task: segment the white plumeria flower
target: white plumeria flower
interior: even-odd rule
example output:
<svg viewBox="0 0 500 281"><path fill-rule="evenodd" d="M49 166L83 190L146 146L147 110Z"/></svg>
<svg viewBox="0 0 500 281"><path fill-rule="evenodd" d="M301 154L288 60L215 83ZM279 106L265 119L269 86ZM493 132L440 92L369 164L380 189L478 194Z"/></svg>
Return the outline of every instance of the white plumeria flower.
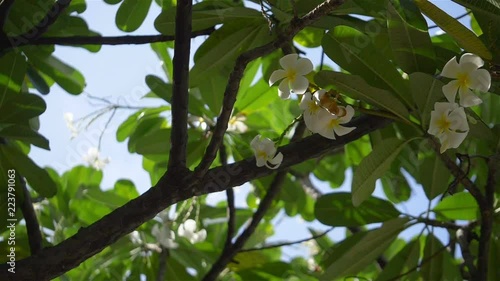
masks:
<svg viewBox="0 0 500 281"><path fill-rule="evenodd" d="M108 157L101 159L100 156L98 149L94 147L90 147L92 148L89 148L87 154L83 156L83 160L92 166L97 170L102 170L106 164L110 163L110 158Z"/></svg>
<svg viewBox="0 0 500 281"><path fill-rule="evenodd" d="M305 58L298 58L298 54L289 54L280 59L280 65L284 68L273 72L269 80L269 85L273 85L279 80L283 79L280 83L278 88L279 92L279 96L283 99L288 99L290 96L290 91L292 91L296 94L304 94L309 86L309 82L304 76L311 72L313 69L313 64L309 59Z"/></svg>
<svg viewBox="0 0 500 281"><path fill-rule="evenodd" d="M178 244L174 241L175 237L175 233L171 230L170 229L167 224L162 224L161 228L156 224L155 224L152 229L152 233L156 238L159 244L164 248L170 249L174 249L178 247Z"/></svg>
<svg viewBox="0 0 500 281"><path fill-rule="evenodd" d="M231 117L231 118L228 123L228 127L227 131L231 132L242 133L246 132L248 128L244 122L246 121L246 116L242 115L238 115Z"/></svg>
<svg viewBox="0 0 500 281"><path fill-rule="evenodd" d="M275 169L279 167L283 159L283 155L281 152L276 154L277 149L276 148L273 141L268 138L262 138L259 134L251 141L250 145L254 152L256 159L256 165L259 167L265 166L270 169Z"/></svg>
<svg viewBox="0 0 500 281"><path fill-rule="evenodd" d="M74 117L73 113L69 112L65 113L64 114L64 119L66 123L66 125L70 131L71 133L71 139L75 138L78 134L78 130L75 126L74 121Z"/></svg>
<svg viewBox="0 0 500 281"><path fill-rule="evenodd" d="M318 113L326 110L320 106L318 98L321 94L326 92L325 90L321 90L312 95L308 92L305 93L300 103L300 109L304 110L303 115L304 121L308 129L313 132L317 131L316 127L318 123L317 121L318 117Z"/></svg>
<svg viewBox="0 0 500 281"><path fill-rule="evenodd" d="M342 136L347 134L353 131L357 127L346 127L341 125L350 122L354 114L354 110L351 105L346 106L348 107L338 106L341 112L345 112L345 116L338 116L329 112L325 109L320 110L317 115L317 123L312 127L314 128L313 132L321 135L326 138L335 139L335 135Z"/></svg>
<svg viewBox="0 0 500 281"><path fill-rule="evenodd" d="M458 90L460 101L460 105L464 107L468 107L480 104L483 101L473 93L470 89L485 92L490 88L491 82L491 77L489 72L484 69L477 69L484 65L484 61L478 56L470 53L467 53L462 55L458 63L455 56L446 63L441 74L444 77L456 79L450 82L442 88L444 94L449 102L455 102L455 98Z"/></svg>
<svg viewBox="0 0 500 281"><path fill-rule="evenodd" d="M442 153L450 148L457 148L463 141L467 135L469 128L466 115L463 107L459 107L456 103L437 102L435 104L434 111L431 112L431 118L428 133L439 138L441 145L440 152Z"/></svg>
<svg viewBox="0 0 500 281"><path fill-rule="evenodd" d="M134 231L130 233L130 239L133 244L142 244L142 238L141 240L140 235L138 231L134 230Z"/></svg>
<svg viewBox="0 0 500 281"><path fill-rule="evenodd" d="M178 234L179 236L187 238L192 244L203 241L206 239L207 233L205 229L201 229L201 230L197 232L197 226L195 221L191 219L189 219L179 226L178 230Z"/></svg>

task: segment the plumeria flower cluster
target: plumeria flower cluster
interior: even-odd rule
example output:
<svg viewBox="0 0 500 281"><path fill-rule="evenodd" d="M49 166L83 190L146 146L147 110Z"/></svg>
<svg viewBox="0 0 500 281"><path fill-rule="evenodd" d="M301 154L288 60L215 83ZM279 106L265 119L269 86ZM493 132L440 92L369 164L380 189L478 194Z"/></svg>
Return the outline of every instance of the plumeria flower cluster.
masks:
<svg viewBox="0 0 500 281"><path fill-rule="evenodd" d="M153 226L152 231L152 235L154 235L157 241L163 248L170 249L174 249L178 248L179 244L175 242L176 236L174 231L170 227L171 221L168 219L162 219L163 221L162 225L157 224ZM179 237L183 237L190 241L193 244L204 241L207 237L207 233L205 229L197 230L197 225L195 220L191 219L188 219L178 227L177 233Z"/></svg>
<svg viewBox="0 0 500 281"><path fill-rule="evenodd" d="M469 131L469 126L467 122L467 117L464 108L474 106L483 102L473 91L487 92L491 85L491 78L490 74L486 69L478 69L483 66L484 62L478 55L467 53L462 55L459 61L454 57L447 62L443 69L441 76L454 79L441 88L448 102L439 102L435 103L434 109L431 113L431 118L428 133L437 137L440 141L441 145L440 152L442 153L451 148L457 148L463 142ZM459 97L459 104L456 103L457 92Z"/></svg>
<svg viewBox="0 0 500 281"><path fill-rule="evenodd" d="M352 106L340 106L336 96L325 90L318 90L312 94L307 90L310 88L309 81L305 76L309 74L313 69L313 64L308 58L299 58L297 54L289 54L280 59L279 63L283 69L276 70L271 75L269 81L270 86L280 81L278 88L278 94L283 99L289 99L291 93L302 96L300 103L300 107L303 111L303 115L304 121L307 127L311 132L319 134L326 138L335 139L335 136L343 136L353 131L356 127L346 127L345 124L351 121L354 114L354 110ZM275 169L279 167L283 159L283 155L281 152L276 154L277 150L274 142L267 138L263 138L259 135L252 140L251 145L256 158L256 163L258 167L265 166L271 169Z"/></svg>
<svg viewBox="0 0 500 281"><path fill-rule="evenodd" d="M110 158L109 157L103 158L100 157L100 154L98 149L94 147L92 147L88 149L87 154L83 156L83 160L97 170L101 170L110 162Z"/></svg>

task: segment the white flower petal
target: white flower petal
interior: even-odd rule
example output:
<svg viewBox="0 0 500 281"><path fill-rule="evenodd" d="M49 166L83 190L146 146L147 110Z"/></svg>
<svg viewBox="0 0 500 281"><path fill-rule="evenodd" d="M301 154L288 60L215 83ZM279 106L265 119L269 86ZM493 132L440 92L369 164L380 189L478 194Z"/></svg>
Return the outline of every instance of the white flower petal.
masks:
<svg viewBox="0 0 500 281"><path fill-rule="evenodd" d="M456 102L455 101L456 95L459 88L459 82L456 80L454 80L442 87L442 90L445 96L450 103Z"/></svg>
<svg viewBox="0 0 500 281"><path fill-rule="evenodd" d="M281 58L279 62L280 62L280 64L285 70L293 68L296 68L298 56L297 54L290 54Z"/></svg>
<svg viewBox="0 0 500 281"><path fill-rule="evenodd" d="M489 72L487 70L483 69L478 69L470 74L470 88L476 90L482 91L483 92L487 92L489 89L491 85L491 76Z"/></svg>
<svg viewBox="0 0 500 281"><path fill-rule="evenodd" d="M449 60L443 68L441 75L442 76L449 78L457 78L458 74L461 70L461 69L456 59L456 57L453 57L453 58Z"/></svg>
<svg viewBox="0 0 500 281"><path fill-rule="evenodd" d="M288 99L290 96L289 80L288 78L284 78L279 85L278 89L279 95L281 99Z"/></svg>
<svg viewBox="0 0 500 281"><path fill-rule="evenodd" d="M307 92L306 92L302 98L301 102L300 100L299 108L303 110L304 110L308 109L309 105L309 104L312 100L312 96L311 93Z"/></svg>
<svg viewBox="0 0 500 281"><path fill-rule="evenodd" d="M357 128L355 127L346 127L339 125L334 127L334 131L338 136L342 136L347 134L351 132Z"/></svg>
<svg viewBox="0 0 500 281"><path fill-rule="evenodd" d="M297 70L297 74L302 75L306 75L312 71L314 67L313 66L312 62L309 59L305 58L300 58L297 63L296 66Z"/></svg>
<svg viewBox="0 0 500 281"><path fill-rule="evenodd" d="M197 228L196 221L195 221L192 219L188 219L183 223L185 231L188 232L194 232Z"/></svg>
<svg viewBox="0 0 500 281"><path fill-rule="evenodd" d="M270 86L274 84L278 81L286 77L286 71L281 69L274 71L271 75L269 79L269 84Z"/></svg>
<svg viewBox="0 0 500 281"><path fill-rule="evenodd" d="M470 90L465 88L461 88L459 89L460 101L460 105L464 107L469 107L477 105L482 103L482 101L480 98L473 94L474 93Z"/></svg>
<svg viewBox="0 0 500 281"><path fill-rule="evenodd" d="M201 242L205 240L207 236L207 233L205 229L201 229L197 234L198 234L198 242Z"/></svg>
<svg viewBox="0 0 500 281"><path fill-rule="evenodd" d="M460 59L460 64L471 63L475 65L476 67L476 69L481 67L484 65L484 61L478 56L474 54L470 53L466 53L462 55Z"/></svg>
<svg viewBox="0 0 500 281"><path fill-rule="evenodd" d="M346 113L346 115L342 117L339 118L341 124L343 124L351 121L352 117L353 117L355 112L352 106L348 105L345 107Z"/></svg>
<svg viewBox="0 0 500 281"><path fill-rule="evenodd" d="M305 77L301 76L297 76L295 80L294 82L293 80L291 87L294 93L300 95L298 94L303 94L306 92L309 85L309 82Z"/></svg>

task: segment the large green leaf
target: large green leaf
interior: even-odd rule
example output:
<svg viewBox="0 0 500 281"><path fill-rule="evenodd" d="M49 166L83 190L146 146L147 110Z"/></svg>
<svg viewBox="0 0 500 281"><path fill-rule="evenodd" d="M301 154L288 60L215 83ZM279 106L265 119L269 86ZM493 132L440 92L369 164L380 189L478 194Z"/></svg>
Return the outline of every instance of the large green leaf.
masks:
<svg viewBox="0 0 500 281"><path fill-rule="evenodd" d="M357 207L372 194L375 188L375 183L378 178L382 177L385 172L389 169L393 161L406 144L408 144L412 139L404 141L396 138L386 139L387 140L374 147L373 151L366 157L364 158L354 172L352 186L352 197L353 205Z"/></svg>
<svg viewBox="0 0 500 281"><path fill-rule="evenodd" d="M173 46L172 42L157 42L151 44L151 47L158 57L162 63L162 67L167 77L167 81L173 81L173 64L172 59L168 51L168 48L173 48Z"/></svg>
<svg viewBox="0 0 500 281"><path fill-rule="evenodd" d="M471 194L467 192L461 192L445 198L434 207L433 210L438 216L438 218L442 218L446 220L472 220L477 219L479 210L477 203Z"/></svg>
<svg viewBox="0 0 500 281"><path fill-rule="evenodd" d="M376 258L380 256L391 244L398 235L405 227L407 220L406 218L397 218L386 222L379 228L369 232L360 239L345 252L330 263L325 263L325 272L323 276L321 276L320 280L335 280L335 279L350 275L355 275L370 264L374 262ZM337 253L331 253L334 255Z"/></svg>
<svg viewBox="0 0 500 281"><path fill-rule="evenodd" d="M26 58L20 54L15 52L10 52L0 57L0 107L2 103L2 100L7 93L19 93L26 71Z"/></svg>
<svg viewBox="0 0 500 281"><path fill-rule="evenodd" d="M49 93L50 91L50 87L45 80L36 69L35 70L32 66L28 66L27 73L27 75L34 88L36 88L41 94L45 95Z"/></svg>
<svg viewBox="0 0 500 281"><path fill-rule="evenodd" d="M421 266L421 273L423 280L442 280L459 281L463 280L459 270L458 266L454 265L453 257L449 254L447 250L437 238L433 234L429 234L426 240L424 250L423 260Z"/></svg>
<svg viewBox="0 0 500 281"><path fill-rule="evenodd" d="M152 2L152 0L124 0L121 4L117 12L115 20L117 27L121 30L127 32L131 32L137 30L141 25L145 19L147 15Z"/></svg>
<svg viewBox="0 0 500 281"><path fill-rule="evenodd" d="M0 145L0 149L1 157L5 157L22 176L25 177L30 186L39 194L44 197L49 198L55 195L57 191L56 184L46 171L38 166L26 155L22 152L17 149L17 148L5 145Z"/></svg>
<svg viewBox="0 0 500 281"><path fill-rule="evenodd" d="M369 84L389 90L397 94L407 105L411 105L407 89L408 85L394 66L382 53L378 52L376 47L372 43L370 37L355 29L347 26L337 26L328 32L323 38L322 45L328 57L344 69L353 74L359 75L365 79Z"/></svg>
<svg viewBox="0 0 500 281"><path fill-rule="evenodd" d="M42 36L53 37L60 37L83 36L97 36L101 34L90 30L85 20L80 17L68 15L64 14L65 15L60 16L54 24L50 26L47 32ZM101 45L82 45L82 47L92 52L96 52L100 50ZM73 0L72 4L76 2ZM85 4L85 2L82 3Z"/></svg>
<svg viewBox="0 0 500 281"><path fill-rule="evenodd" d="M6 92L2 97L0 104L0 110L3 114L0 114L0 123L27 124L30 119L40 115L45 111L46 105L43 99L36 95L32 94L15 94L10 92Z"/></svg>
<svg viewBox="0 0 500 281"><path fill-rule="evenodd" d="M358 99L392 113L403 120L407 120L409 117L408 111L403 103L395 96L391 92L371 86L361 77L356 75L351 75L343 73L330 71L320 71L315 77L315 82L323 88L332 87L349 96L354 99Z"/></svg>
<svg viewBox="0 0 500 281"><path fill-rule="evenodd" d="M45 57L40 52L26 51L30 64L31 62L36 69L42 72L51 78L65 90L69 93L76 95L82 93L84 88L86 84L85 79L81 73L77 70L63 62L57 58L53 56L49 56Z"/></svg>
<svg viewBox="0 0 500 281"><path fill-rule="evenodd" d="M37 132L33 130L29 127L20 125L11 125L6 127L0 127L0 136L8 139L17 140L23 141L34 145L43 149L50 150L49 141L44 137Z"/></svg>
<svg viewBox="0 0 500 281"><path fill-rule="evenodd" d="M338 192L340 193L332 193L321 196L316 202L315 209L315 215L318 220L324 224L332 226L360 226L377 222L383 222L397 217L401 214L394 206L392 203L375 197L370 197L357 207L353 206L350 193Z"/></svg>
<svg viewBox="0 0 500 281"><path fill-rule="evenodd" d="M414 100L420 115L421 122L422 128L426 129L429 127L431 112L433 109L435 103L445 98L442 91L443 83L430 75L422 73L411 73L410 76L410 88L413 99Z"/></svg>
<svg viewBox="0 0 500 281"><path fill-rule="evenodd" d="M390 43L395 60L405 73L422 72L434 74L436 68L435 63L435 56L434 51L429 34L425 25L425 20L415 5L410 0L400 0L392 2L388 2L387 19L387 24L389 33ZM423 25L425 29L420 29Z"/></svg>
<svg viewBox="0 0 500 281"><path fill-rule="evenodd" d="M454 38L459 45L467 51L475 54L487 60L492 60L492 54L480 39L470 30L457 21L457 20L427 0L415 0L416 5L420 8L421 11L433 21L443 30Z"/></svg>
<svg viewBox="0 0 500 281"><path fill-rule="evenodd" d="M172 95L172 85L170 84L165 83L162 79L154 75L147 75L145 79L146 83L151 90L156 96L161 98L166 101L166 102L171 103Z"/></svg>
<svg viewBox="0 0 500 281"><path fill-rule="evenodd" d="M447 190L451 174L439 157L433 154L431 156L424 159L420 166L420 181L424 189L424 191L428 199L431 200L435 198L440 195Z"/></svg>
<svg viewBox="0 0 500 281"><path fill-rule="evenodd" d="M165 128L163 129L155 130L142 137L138 139L135 146L136 148L136 152L140 154L168 154L170 150L170 129Z"/></svg>

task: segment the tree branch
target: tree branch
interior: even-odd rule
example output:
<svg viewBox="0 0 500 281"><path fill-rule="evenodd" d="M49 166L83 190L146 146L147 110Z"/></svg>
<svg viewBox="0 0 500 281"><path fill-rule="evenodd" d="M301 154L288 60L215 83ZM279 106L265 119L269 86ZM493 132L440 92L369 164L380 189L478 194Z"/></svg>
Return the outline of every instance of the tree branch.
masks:
<svg viewBox="0 0 500 281"><path fill-rule="evenodd" d="M20 43L17 47L28 45L62 45L66 46L85 45L116 45L139 44L147 44L151 43L173 41L175 40L175 36L169 35L127 35L125 36L81 36L59 37L41 37L35 40L31 40L26 42ZM205 35L210 35L215 29L212 27L204 30L191 32L190 37L192 38Z"/></svg>
<svg viewBox="0 0 500 281"><path fill-rule="evenodd" d="M277 173L266 194L259 205L250 222L250 223L242 233L236 240L234 244L220 255L219 259L214 263L208 273L204 276L203 281L214 281L226 266L243 247L246 242L255 231L258 225L271 205L275 197L279 194L282 185L289 170L285 169Z"/></svg>
<svg viewBox="0 0 500 281"><path fill-rule="evenodd" d="M26 186L26 183L22 176L19 176L24 195L24 199L21 205L21 209L26 225L27 232L30 249L31 254L34 255L38 253L42 248L42 238L39 224L37 220L36 214L33 208L33 204L32 203L30 194Z"/></svg>
<svg viewBox="0 0 500 281"><path fill-rule="evenodd" d="M487 280L488 274L488 264L490 245L490 240L493 228L494 210L495 190L500 163L500 155L494 155L487 160L488 168L488 176L485 188L484 205L479 204L481 215L481 220L479 244L478 259L477 263L478 265L477 280L482 281Z"/></svg>
<svg viewBox="0 0 500 281"><path fill-rule="evenodd" d="M159 262L158 274L156 279L157 281L161 281L166 280L166 276L165 276L167 269L167 260L169 256L169 249L165 248L162 246L161 248L162 252L160 253Z"/></svg>
<svg viewBox="0 0 500 281"><path fill-rule="evenodd" d="M87 227L81 229L76 234L57 245L44 248L37 254L16 262L17 267L27 269L18 272L14 275L7 272L8 264L0 265L0 280L11 280L15 281L30 280L50 280L74 268L87 259L98 253L145 222L153 218L156 214L175 203L185 200L192 197L225 190L252 180L272 174L276 171L261 167L256 167L255 158L252 157L241 161L224 166L214 168L207 172L202 181L197 180L191 173L184 171L177 173L166 173L155 186L151 188L140 196L128 202ZM327 139L316 134L299 141L280 147L279 151L285 156L279 170L283 170L289 167L309 159L317 157L341 147L373 131L384 127L392 122L391 120L375 116L363 116L355 119L345 126L354 126L358 128L345 136L341 136L334 140Z"/></svg>
<svg viewBox="0 0 500 281"><path fill-rule="evenodd" d="M230 248L232 245L232 237L234 236L235 228L235 223L236 213L235 206L234 189L230 188L226 190L227 202L227 206L228 226L227 235L224 247L223 252ZM227 155L224 143L219 151L221 163L223 166L227 165Z"/></svg>
<svg viewBox="0 0 500 281"><path fill-rule="evenodd" d="M289 246L294 245L323 237L334 229L334 227L331 228L319 234L304 239L288 242L278 243L266 245L262 247L256 248L243 249L238 252L248 252L264 250L276 248L285 246Z"/></svg>
<svg viewBox="0 0 500 281"><path fill-rule="evenodd" d="M171 146L168 168L186 168L186 150L188 137L187 132L188 100L189 78L189 60L191 45L191 40L190 36L192 28L191 18L192 18L192 0L179 0L176 9L176 23L175 32L176 38L174 47L173 70L173 76L172 115Z"/></svg>
<svg viewBox="0 0 500 281"><path fill-rule="evenodd" d="M237 93L239 89L239 85L247 65L253 60L263 56L269 54L275 50L289 44L290 40L302 29L322 16L327 14L334 9L344 3L344 0L327 0L299 19L293 19L288 27L283 33L279 34L276 40L268 44L243 53L237 59L233 70L230 75L224 94L223 104L221 112L217 119L217 123L210 142L200 163L195 171L195 178L202 178L207 172L210 166L214 160L218 150L222 142L224 133L227 129L228 123L236 98Z"/></svg>

